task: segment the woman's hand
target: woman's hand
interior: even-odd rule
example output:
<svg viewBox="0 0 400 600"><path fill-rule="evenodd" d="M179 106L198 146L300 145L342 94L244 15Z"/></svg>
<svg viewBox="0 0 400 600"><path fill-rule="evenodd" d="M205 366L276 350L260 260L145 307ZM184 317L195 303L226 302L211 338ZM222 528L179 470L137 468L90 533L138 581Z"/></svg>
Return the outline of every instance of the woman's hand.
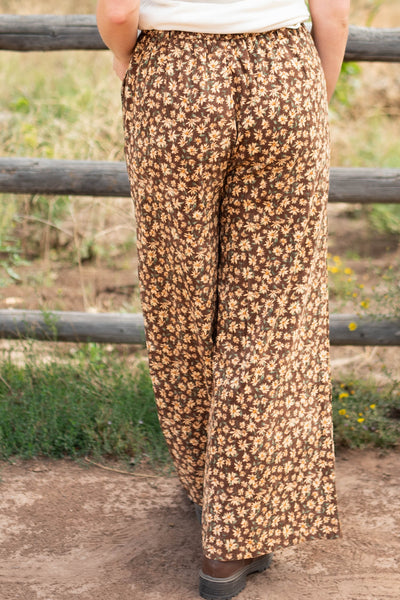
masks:
<svg viewBox="0 0 400 600"><path fill-rule="evenodd" d="M105 44L110 48L114 55L113 68L116 73L122 81L128 68L131 55L137 40L140 0L98 0L96 13L98 29Z"/></svg>
<svg viewBox="0 0 400 600"><path fill-rule="evenodd" d="M312 22L312 35L318 52L320 56L325 76L327 88L328 100L330 100L332 96L339 76L344 54L348 33L348 20L350 8L350 0L309 0L309 4Z"/></svg>
<svg viewBox="0 0 400 600"><path fill-rule="evenodd" d="M122 82L124 78L127 71L129 67L130 60L125 60L127 59L123 60L118 59L114 54L113 61L113 70Z"/></svg>

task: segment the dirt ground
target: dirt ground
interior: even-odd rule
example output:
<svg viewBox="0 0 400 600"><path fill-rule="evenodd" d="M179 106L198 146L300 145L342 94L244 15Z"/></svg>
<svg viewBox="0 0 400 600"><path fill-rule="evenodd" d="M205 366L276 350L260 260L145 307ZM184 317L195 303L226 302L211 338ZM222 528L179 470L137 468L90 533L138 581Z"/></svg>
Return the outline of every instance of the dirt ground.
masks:
<svg viewBox="0 0 400 600"><path fill-rule="evenodd" d="M193 600L197 598L197 571L200 560L200 529L191 506L175 477L161 476L147 472L134 477L67 460L57 461L34 461L0 465L0 600L98 600ZM400 452L380 455L377 451L340 452L336 463L343 538L333 541L319 541L276 552L272 567L263 574L251 576L238 600L373 600L399 599L400 586Z"/></svg>

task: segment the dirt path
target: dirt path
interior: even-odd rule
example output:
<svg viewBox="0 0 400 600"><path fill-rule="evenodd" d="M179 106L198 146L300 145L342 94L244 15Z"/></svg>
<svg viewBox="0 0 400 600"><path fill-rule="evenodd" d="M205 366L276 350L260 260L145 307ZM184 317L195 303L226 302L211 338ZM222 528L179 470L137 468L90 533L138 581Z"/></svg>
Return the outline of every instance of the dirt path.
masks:
<svg viewBox="0 0 400 600"><path fill-rule="evenodd" d="M33 461L14 465L1 464L0 506L0 600L164 600L196 600L197 596L197 569L200 557L199 530L192 508L174 477L134 478L92 467L81 466L71 461ZM338 484L344 538L336 541L315 542L276 553L273 566L263 574L251 577L245 590L237 600L373 600L396 599L400 598L400 513L400 453L392 453L382 456L375 452L348 452L340 454L337 463Z"/></svg>

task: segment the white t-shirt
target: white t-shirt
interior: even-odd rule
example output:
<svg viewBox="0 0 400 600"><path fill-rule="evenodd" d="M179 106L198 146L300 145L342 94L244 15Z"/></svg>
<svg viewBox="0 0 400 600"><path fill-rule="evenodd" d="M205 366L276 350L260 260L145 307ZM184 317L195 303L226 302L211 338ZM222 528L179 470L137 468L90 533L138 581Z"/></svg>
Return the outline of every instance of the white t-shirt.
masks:
<svg viewBox="0 0 400 600"><path fill-rule="evenodd" d="M282 27L296 27L310 17L304 0L141 0L140 6L139 29L176 30L209 33L237 33L260 32L278 29Z"/></svg>

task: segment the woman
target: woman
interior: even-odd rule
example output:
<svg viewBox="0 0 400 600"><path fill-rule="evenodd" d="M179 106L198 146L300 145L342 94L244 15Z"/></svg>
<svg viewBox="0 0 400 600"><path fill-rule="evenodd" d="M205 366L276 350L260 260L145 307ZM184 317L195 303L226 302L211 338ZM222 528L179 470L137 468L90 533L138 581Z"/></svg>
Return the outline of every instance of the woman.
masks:
<svg viewBox="0 0 400 600"><path fill-rule="evenodd" d="M337 81L346 43L349 0L309 0L312 34L303 26L309 15L303 0L141 0L99 0L97 14L100 33L114 55L114 69L124 83L122 91L127 165L136 212L141 295L151 373L161 424L181 481L192 501L202 509L203 566L200 575L200 595L210 599L229 599L243 588L248 574L266 569L274 549L313 539L339 536L335 488L330 393L326 258L326 211L329 165L327 104ZM143 32L136 45L138 26Z"/></svg>

